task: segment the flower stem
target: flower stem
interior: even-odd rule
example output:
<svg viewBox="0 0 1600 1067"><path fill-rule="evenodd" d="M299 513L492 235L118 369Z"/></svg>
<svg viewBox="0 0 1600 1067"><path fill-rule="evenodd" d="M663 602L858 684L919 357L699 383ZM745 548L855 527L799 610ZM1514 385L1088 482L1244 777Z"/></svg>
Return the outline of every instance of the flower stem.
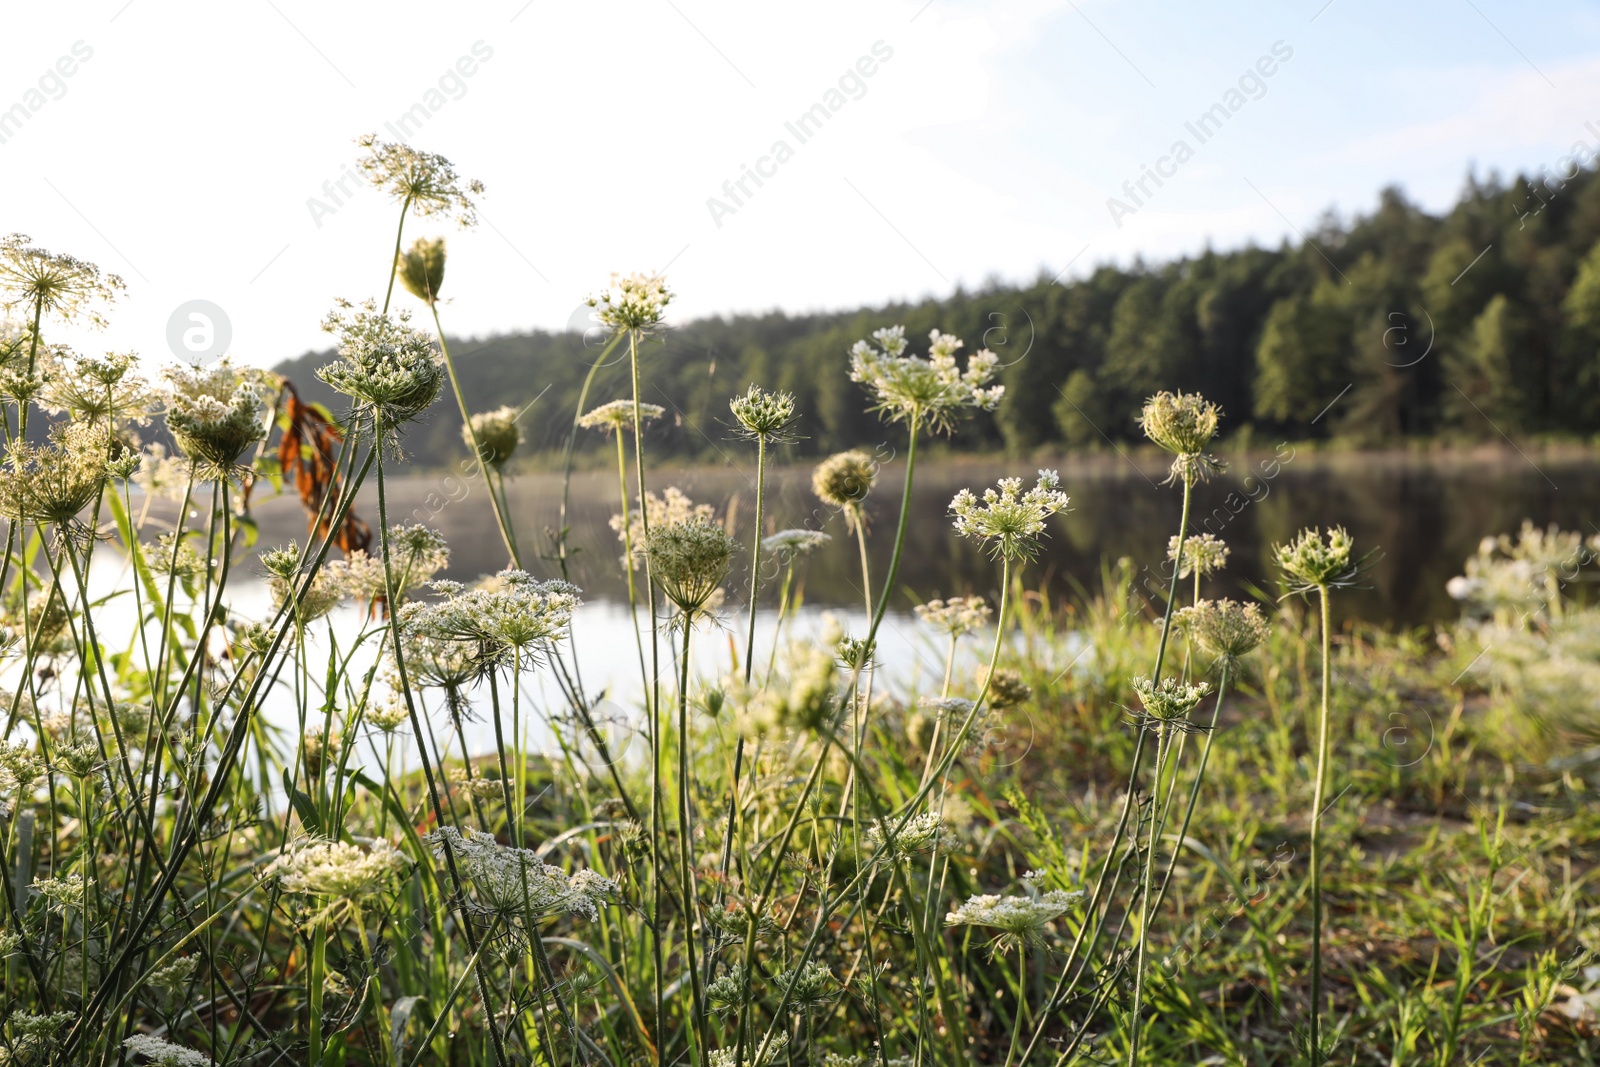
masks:
<svg viewBox="0 0 1600 1067"><path fill-rule="evenodd" d="M1322 667L1317 758L1313 802L1310 825L1310 849L1312 918L1311 997L1309 1025L1309 1059L1312 1067L1318 1067L1321 1061L1320 1032L1320 1016L1322 980L1322 945L1323 923L1321 819L1326 785L1326 769L1328 752L1331 656L1329 589L1326 583L1318 586L1321 614L1321 661Z"/></svg>

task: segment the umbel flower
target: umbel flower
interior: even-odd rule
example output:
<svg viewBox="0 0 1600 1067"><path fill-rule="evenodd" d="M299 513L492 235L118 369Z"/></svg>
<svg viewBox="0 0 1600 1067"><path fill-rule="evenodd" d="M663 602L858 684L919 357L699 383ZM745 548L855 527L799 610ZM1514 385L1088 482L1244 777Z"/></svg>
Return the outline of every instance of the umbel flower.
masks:
<svg viewBox="0 0 1600 1067"><path fill-rule="evenodd" d="M786 562L802 557L831 542L832 536L822 531L802 529L785 529L761 539L762 552Z"/></svg>
<svg viewBox="0 0 1600 1067"><path fill-rule="evenodd" d="M974 895L947 915L945 924L985 927L999 931L992 945L995 952L1003 953L1011 949L1042 942L1044 927L1067 912L1083 894L1075 891L1053 890L1039 896L982 894Z"/></svg>
<svg viewBox="0 0 1600 1067"><path fill-rule="evenodd" d="M580 604L577 588L562 581L540 581L523 571L507 569L472 590L453 582L433 582L434 589L446 594L445 600L413 615L413 624L436 637L476 642L479 658L486 663L496 662L509 653L519 656L536 652L559 640L566 632L573 612Z"/></svg>
<svg viewBox="0 0 1600 1067"><path fill-rule="evenodd" d="M1141 429L1150 440L1175 456L1171 466L1168 482L1182 481L1189 485L1207 480L1224 469L1224 463L1204 451L1215 435L1220 417L1220 409L1197 394L1172 393L1163 391L1145 401L1140 419Z"/></svg>
<svg viewBox="0 0 1600 1067"><path fill-rule="evenodd" d="M964 410L995 410L1004 394L1004 386L988 384L995 372L999 357L985 348L972 355L964 372L957 364L956 353L964 344L960 338L934 330L930 332L930 349L927 359L908 355L903 325L876 330L871 341L857 341L851 348L850 380L866 385L877 398L873 408L892 421L912 421L939 431L952 429L955 420Z"/></svg>
<svg viewBox="0 0 1600 1067"><path fill-rule="evenodd" d="M631 427L634 420L634 404L632 400L620 399L604 403L581 416L578 421L579 427L587 429L596 429L609 433ZM647 422L660 418L665 410L663 406L647 403L639 403L640 420Z"/></svg>
<svg viewBox="0 0 1600 1067"><path fill-rule="evenodd" d="M665 309L674 297L662 275L640 273L626 274L612 273L610 287L587 298L586 303L595 310L595 316L601 324L619 332L629 332L643 336L656 332L662 328Z"/></svg>
<svg viewBox="0 0 1600 1067"><path fill-rule="evenodd" d="M126 287L122 279L114 274L103 274L97 266L64 254L52 253L34 246L30 237L14 233L0 239L0 309L20 311L30 322L36 310L70 322L81 317L98 328L104 328L108 321L98 312L98 305L111 303Z"/></svg>
<svg viewBox="0 0 1600 1067"><path fill-rule="evenodd" d="M446 620L453 626L453 616L446 613L440 604L407 603L399 611L400 642L409 680L415 685L439 687L456 696L462 688L475 681L484 670L499 664L501 650L490 649L487 663L481 643L444 630Z"/></svg>
<svg viewBox="0 0 1600 1067"><path fill-rule="evenodd" d="M609 521L610 528L617 533L619 541L632 546L632 558L622 561L635 570L645 559L645 540L646 516L650 529L699 518L710 523L714 515L714 509L709 504L696 504L677 487L667 487L661 496L647 492L634 510L630 513L625 527L622 515L614 515Z"/></svg>
<svg viewBox="0 0 1600 1067"><path fill-rule="evenodd" d="M421 415L439 395L445 375L429 335L410 326L407 312L393 316L380 312L370 299L358 307L342 300L322 324L325 331L337 334L340 359L317 370L317 374L326 384L352 399L352 413L358 425L369 432L378 423L386 432Z"/></svg>
<svg viewBox="0 0 1600 1067"><path fill-rule="evenodd" d="M214 1061L199 1051L149 1034L133 1034L124 1040L123 1047L131 1054L143 1057L156 1067L211 1067Z"/></svg>
<svg viewBox="0 0 1600 1067"><path fill-rule="evenodd" d="M498 470L503 468L523 441L523 432L517 420L518 410L510 406L503 406L492 411L471 415L470 428L463 426L462 437L468 448L474 447L474 438L482 462Z"/></svg>
<svg viewBox="0 0 1600 1067"><path fill-rule="evenodd" d="M857 449L834 454L815 466L812 480L813 490L823 502L844 512L848 528L854 531L862 518L862 505L873 487L879 469L873 457L863 450Z"/></svg>
<svg viewBox="0 0 1600 1067"><path fill-rule="evenodd" d="M267 873L277 877L286 892L329 898L330 902L358 905L387 892L393 887L398 876L410 868L411 862L387 841L381 838L373 841L369 850L347 842L310 841L291 846L268 867Z"/></svg>
<svg viewBox="0 0 1600 1067"><path fill-rule="evenodd" d="M760 1053L760 1041L753 1041L747 1049L743 1063L749 1067L772 1067L781 1062L787 1062L787 1055L790 1038L788 1033L779 1031L766 1045L766 1053ZM737 1052L736 1048L726 1048L711 1051L708 1060L708 1067L735 1067Z"/></svg>
<svg viewBox="0 0 1600 1067"><path fill-rule="evenodd" d="M740 963L736 963L706 986L706 999L712 1011L721 1014L733 1013L754 999L752 987L746 968Z"/></svg>
<svg viewBox="0 0 1600 1067"><path fill-rule="evenodd" d="M1353 560L1353 540L1343 527L1333 527L1325 532L1310 528L1304 529L1290 543L1273 545L1273 560L1281 571L1287 594L1305 594L1315 590L1347 585L1353 582L1359 569L1359 561Z"/></svg>
<svg viewBox="0 0 1600 1067"><path fill-rule="evenodd" d="M225 402L203 391L190 396L179 394L166 414L166 423L176 442L197 468L224 477L236 468L245 449L266 436L258 387L247 379L238 383L230 397Z"/></svg>
<svg viewBox="0 0 1600 1067"><path fill-rule="evenodd" d="M705 518L694 518L651 528L646 536L645 547L652 576L687 621L704 607L728 573L733 555L740 547L722 526Z"/></svg>
<svg viewBox="0 0 1600 1067"><path fill-rule="evenodd" d="M1186 578L1195 574L1204 577L1217 573L1224 569L1231 551L1225 542L1209 533L1185 537L1180 551L1177 535L1169 537L1168 558L1179 564L1179 578Z"/></svg>
<svg viewBox="0 0 1600 1067"><path fill-rule="evenodd" d="M1245 656L1266 639L1269 633L1268 624L1256 604L1243 604L1229 599L1217 600L1202 600L1193 605L1179 609L1174 622L1206 652L1214 657L1216 665L1235 673Z"/></svg>
<svg viewBox="0 0 1600 1067"><path fill-rule="evenodd" d="M598 918L599 907L615 898L621 889L615 882L585 868L568 876L561 868L544 863L534 851L500 845L491 834L471 829L447 826L424 837L436 857L443 859L447 847L464 879L471 883L477 897L470 905L480 914L500 917L510 922L526 922L564 914L581 915L593 921Z"/></svg>
<svg viewBox="0 0 1600 1067"><path fill-rule="evenodd" d="M761 439L770 442L792 440L794 436L792 430L796 420L795 399L792 393L781 391L766 391L751 383L744 395L730 399L730 408L740 427L743 435L751 439Z"/></svg>
<svg viewBox="0 0 1600 1067"><path fill-rule="evenodd" d="M446 262L445 242L443 238L418 238L408 250L398 255L396 266L397 275L407 290L419 299L432 306L437 302L444 278Z"/></svg>
<svg viewBox="0 0 1600 1067"><path fill-rule="evenodd" d="M139 376L127 373L138 362L135 353L108 353L103 357L78 356L72 359L70 366L52 366L42 388L41 405L52 415L67 415L79 420L106 424L147 423L156 400L147 382Z"/></svg>
<svg viewBox="0 0 1600 1067"><path fill-rule="evenodd" d="M914 815L897 829L893 818L881 819L868 828L863 835L866 843L874 849L889 847L895 855L903 857L953 845L955 838L950 834L941 812L931 811Z"/></svg>
<svg viewBox="0 0 1600 1067"><path fill-rule="evenodd" d="M426 584L448 565L451 550L441 533L421 524L404 525L397 524L390 527L390 562L397 596L401 596ZM371 602L387 597L387 576L382 556L374 556L363 550L356 550L350 554L345 571L345 588L350 595Z"/></svg>
<svg viewBox="0 0 1600 1067"><path fill-rule="evenodd" d="M981 504L970 490L962 489L952 500L950 507L955 516L953 525L960 534L986 546L994 558L1014 562L1035 557L1038 550L1038 538L1044 532L1047 519L1068 510L1068 495L1059 490L1059 478L1053 470L1039 470L1036 486L1024 493L1021 478L1000 479L997 489L986 489Z"/></svg>
<svg viewBox="0 0 1600 1067"><path fill-rule="evenodd" d="M74 523L77 515L97 498L107 476L107 446L105 430L84 422L71 422L51 429L51 444L43 446L14 444L6 461L0 465L0 506L8 516L22 520L66 526Z"/></svg>
<svg viewBox="0 0 1600 1067"><path fill-rule="evenodd" d="M325 565L319 569L310 586L293 605L293 615L297 625L303 626L328 614L343 598L347 590L348 565L339 560ZM267 579L275 612L281 610L291 597L297 594L302 580L298 546L292 541L287 546L263 552L260 557Z"/></svg>
<svg viewBox="0 0 1600 1067"><path fill-rule="evenodd" d="M982 596L970 596L945 600L937 599L916 606L914 610L917 618L952 637L959 637L975 631L986 625L992 611Z"/></svg>
<svg viewBox="0 0 1600 1067"><path fill-rule="evenodd" d="M802 965L782 972L775 978L775 985L788 996L791 1010L799 1012L813 1012L829 1005L836 999L840 991L838 983L831 971L823 965L814 961L810 961Z"/></svg>
<svg viewBox="0 0 1600 1067"><path fill-rule="evenodd" d="M482 183L475 180L462 183L450 161L441 155L416 149L407 145L381 141L371 133L357 138L357 143L367 154L357 161L358 168L372 185L386 192L406 209L420 217L453 215L463 228L475 225L477 218L472 196L481 195L484 190Z"/></svg>
<svg viewBox="0 0 1600 1067"><path fill-rule="evenodd" d="M1131 683L1143 706L1143 713L1134 724L1157 731L1166 730L1180 732L1194 728L1187 717L1211 690L1210 683L1188 684L1169 677L1157 683L1145 677Z"/></svg>

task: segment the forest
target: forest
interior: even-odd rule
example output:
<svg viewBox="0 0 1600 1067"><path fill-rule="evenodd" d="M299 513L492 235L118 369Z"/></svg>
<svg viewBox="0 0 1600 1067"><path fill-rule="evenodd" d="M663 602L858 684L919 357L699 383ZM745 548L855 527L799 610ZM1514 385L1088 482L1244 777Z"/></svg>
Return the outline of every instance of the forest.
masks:
<svg viewBox="0 0 1600 1067"><path fill-rule="evenodd" d="M849 344L887 322L903 323L912 338L939 326L999 355L1007 395L995 413L981 415L961 433L961 450L1023 454L1098 447L1136 438L1139 401L1159 388L1200 389L1221 405L1233 444L1247 445L1252 434L1378 448L1422 439L1469 442L1590 436L1600 403L1600 181L1586 168L1569 179L1469 175L1457 204L1443 216L1430 215L1393 186L1381 192L1375 209L1346 221L1329 212L1301 239L1274 249L1211 250L1170 263L1097 267L1085 278L990 284L922 302L809 314L766 313L702 318L685 323L650 342L646 400L666 406L668 415L652 432L660 452L690 461L717 461L731 433L726 398L754 381L790 391L807 417L793 455L820 456L862 440L875 426L846 374ZM452 341L464 396L473 411L508 404L525 411L526 463L541 464L565 446L580 392L609 335L573 331L524 333ZM414 463L440 466L467 456L456 409L443 405L408 438ZM277 366L310 399L338 408L334 395L311 372L332 357L322 351ZM592 381L590 405L627 394L627 364L613 351ZM578 452L604 450L599 435L579 435Z"/></svg>

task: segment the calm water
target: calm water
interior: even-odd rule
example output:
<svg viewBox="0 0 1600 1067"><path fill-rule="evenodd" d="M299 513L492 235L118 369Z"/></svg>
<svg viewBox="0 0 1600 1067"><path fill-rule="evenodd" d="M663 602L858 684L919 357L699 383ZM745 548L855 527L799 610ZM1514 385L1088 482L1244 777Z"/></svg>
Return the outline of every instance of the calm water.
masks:
<svg viewBox="0 0 1600 1067"><path fill-rule="evenodd" d="M1267 549L1302 526L1343 523L1362 550L1381 551L1361 589L1339 597L1344 613L1400 626L1453 617L1455 610L1443 587L1484 535L1515 530L1525 518L1592 533L1600 530L1600 460L1584 455L1522 457L1512 450L1425 457L1399 454L1324 455L1286 449L1230 460L1230 472L1196 492L1195 525L1225 539L1234 550L1227 575L1207 586L1209 595L1243 595L1251 585L1273 591ZM1097 456L1053 460L1072 499L1073 513L1054 522L1039 558L1027 571L1028 584L1066 595L1079 583L1097 590L1102 561L1125 557L1155 586L1180 507L1180 490L1160 485L1166 466L1157 456ZM928 597L995 593L999 568L951 531L946 508L952 495L963 486L979 489L1006 475L1032 475L1035 463L949 459L923 464L916 473L911 524L895 604L901 611ZM390 482L390 521L424 521L445 533L453 549L452 577L467 579L504 567L506 560L483 487L444 476L409 476ZM820 505L810 490L810 467L786 467L770 472L765 531L801 526L829 532L835 540L803 563L796 577L808 608L860 608L858 555L839 518ZM615 472L576 474L571 490L569 574L589 602L626 603L619 544L606 522L619 510ZM749 544L754 469L730 466L652 472L652 490L670 485L732 517L740 540ZM561 484L557 475L523 475L509 482L509 498L528 568L553 576L547 532L558 524ZM886 573L904 467L885 466L870 502L869 555L875 583ZM305 538L304 519L293 498L257 502L263 545ZM742 604L749 571L739 566L730 580L729 601ZM364 493L357 510L375 524L376 500ZM776 581L767 588L775 605Z"/></svg>

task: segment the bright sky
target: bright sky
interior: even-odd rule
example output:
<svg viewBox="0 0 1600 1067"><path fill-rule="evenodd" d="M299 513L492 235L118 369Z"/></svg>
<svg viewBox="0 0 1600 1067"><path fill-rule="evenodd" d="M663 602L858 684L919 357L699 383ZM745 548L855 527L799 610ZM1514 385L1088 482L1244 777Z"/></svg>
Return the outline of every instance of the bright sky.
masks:
<svg viewBox="0 0 1600 1067"><path fill-rule="evenodd" d="M336 297L382 296L398 209L380 193L333 185L353 168L359 132L397 139L390 125L421 104L406 139L487 184L478 229L462 233L440 220L408 221L406 234L450 236L445 328L459 335L561 327L613 270L666 269L679 296L675 315L848 307L1061 271L1070 278L1103 263L1278 240L1311 227L1323 210L1369 211L1381 186L1395 181L1433 211L1453 203L1469 166L1513 172L1557 166L1578 139L1600 149L1600 12L1579 2L1307 0L1267 4L1130 0L815 0L802 6L696 0L406 2L96 0L88 3L8 5L0 89L0 232L17 231L125 276L129 289L107 332L70 338L87 349L132 349L165 360L167 318L186 300L209 299L230 316L236 358L267 365L327 342L317 325ZM1184 126L1217 103L1237 106L1204 143ZM829 117L802 142L787 126L819 103ZM1169 174L1133 200L1122 190L1148 164ZM1108 197L1138 208L1113 221ZM734 188L748 166L768 176ZM1193 157L1167 158L1182 139Z"/></svg>

